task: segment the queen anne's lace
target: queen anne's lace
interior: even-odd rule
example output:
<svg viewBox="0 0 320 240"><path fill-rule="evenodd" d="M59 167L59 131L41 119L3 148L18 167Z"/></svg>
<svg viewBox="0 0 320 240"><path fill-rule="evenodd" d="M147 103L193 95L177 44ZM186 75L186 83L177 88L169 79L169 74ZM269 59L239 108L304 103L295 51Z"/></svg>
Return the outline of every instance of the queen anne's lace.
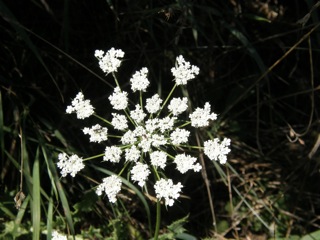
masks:
<svg viewBox="0 0 320 240"><path fill-rule="evenodd" d="M117 163L120 161L122 151L119 147L115 146L107 146L105 150L105 154L103 158L104 161L108 161L112 162Z"/></svg>
<svg viewBox="0 0 320 240"><path fill-rule="evenodd" d="M216 120L217 116L215 113L210 113L211 109L211 105L207 102L202 110L202 108L197 108L191 115L190 113L191 125L194 127L205 127L209 125L209 120Z"/></svg>
<svg viewBox="0 0 320 240"><path fill-rule="evenodd" d="M110 49L110 50L105 53L104 51L100 50L96 50L95 52L95 56L99 61L99 65L103 72L104 72L107 74L112 72L116 72L119 67L121 63L121 61L120 59L124 57L124 52L121 50L117 50L113 48Z"/></svg>
<svg viewBox="0 0 320 240"><path fill-rule="evenodd" d="M117 199L116 200L116 195L120 192L122 184L122 182L120 178L118 176L112 175L112 176L104 178L102 183L97 187L96 192L99 197L104 192L106 193L108 197L110 202L115 203Z"/></svg>
<svg viewBox="0 0 320 240"><path fill-rule="evenodd" d="M188 108L187 101L188 101L186 97L182 98L174 98L171 100L169 106L168 104L168 109L172 112L174 116L176 116L184 112Z"/></svg>
<svg viewBox="0 0 320 240"><path fill-rule="evenodd" d="M114 90L114 93L110 96L109 97L110 102L114 109L119 110L123 110L127 107L128 103L127 94L128 96L127 92L121 92L120 88L118 87L117 86Z"/></svg>
<svg viewBox="0 0 320 240"><path fill-rule="evenodd" d="M85 127L83 130L84 134L89 134L90 136L90 141L92 142L96 142L101 143L99 142L106 141L108 138L108 129L105 127L100 126L102 125L97 124L90 128Z"/></svg>
<svg viewBox="0 0 320 240"><path fill-rule="evenodd" d="M57 164L58 168L62 169L61 170L61 174L64 178L67 174L69 174L73 177L75 177L76 173L83 169L85 165L83 163L83 159L74 154L70 156L69 156L65 153L60 153L58 156L59 161Z"/></svg>
<svg viewBox="0 0 320 240"><path fill-rule="evenodd" d="M174 199L177 199L180 195L181 188L183 187L181 183L179 182L175 185L174 185L172 180L171 179L165 180L167 179L160 179L160 180L156 182L154 186L156 194L156 197L159 199L164 198L165 200L165 205L170 206L172 206L174 202Z"/></svg>
<svg viewBox="0 0 320 240"><path fill-rule="evenodd" d="M147 164L145 164L138 162L131 170L131 179L134 181L138 181L138 185L142 187L144 186L147 179L150 173L150 171Z"/></svg>
<svg viewBox="0 0 320 240"><path fill-rule="evenodd" d="M204 152L211 160L218 161L222 164L225 164L227 160L227 156L226 155L231 151L229 147L231 142L231 140L227 138L223 139L223 141L221 141L217 138L213 139L215 140L209 140L204 142Z"/></svg>
<svg viewBox="0 0 320 240"><path fill-rule="evenodd" d="M175 77L175 81L177 85L186 85L188 80L195 78L195 76L199 74L199 68L190 64L189 62L185 61L185 59L181 55L176 58L176 67L171 69L171 71L174 77Z"/></svg>
<svg viewBox="0 0 320 240"><path fill-rule="evenodd" d="M79 92L75 98L73 100L70 107L69 105L66 110L67 113L70 114L74 112L77 114L77 118L79 119L83 119L88 117L92 115L94 112L92 105L90 104L90 100L85 100L82 92Z"/></svg>
<svg viewBox="0 0 320 240"><path fill-rule="evenodd" d="M177 168L181 173L186 173L187 171L192 169L193 170L196 172L199 172L201 169L201 165L198 163L196 163L196 158L189 155L181 154L177 154L174 160L175 164L176 162Z"/></svg>
<svg viewBox="0 0 320 240"><path fill-rule="evenodd" d="M190 170L198 173L201 169L201 165L197 162L197 158L183 152L184 147L188 147L189 151L196 148L202 150L211 160L225 163L229 150L230 140L226 139L221 142L217 139L205 141L204 147L187 145L191 133L190 129L184 129L188 126L199 128L208 126L210 122L216 119L217 115L211 111L211 105L207 102L203 108L197 108L189 115L190 121L181 120L182 114L187 110L189 105L186 97L181 98L177 97L170 99L173 92L163 101L157 93L144 100L142 95L150 84L147 78L148 68L143 68L134 73L130 80L132 92L140 91L139 103L135 103L134 109L130 108L127 92L121 90L117 81L117 86L109 97L110 104L115 111L110 114L112 118L111 122L105 120L109 127L105 128L97 124L90 128L84 128L83 132L90 135L90 141L95 142L116 139L116 145L106 147L104 153L103 160L118 164L124 158L124 169L129 167L130 178L140 186L147 188L150 182L148 178L151 173L158 179L154 185L156 196L158 200L164 199L166 205L171 207L179 196L183 185L179 182L175 185L171 179L159 178L165 176L164 172L168 165L174 163L178 171L183 174ZM199 69L183 59L182 55L176 58L176 67L171 69L174 76L176 85L184 85L199 74ZM94 54L99 60L100 68L106 73L117 71L124 53L120 50L111 49L106 53L98 49ZM102 183L97 187L96 193L101 196L104 191L112 203L116 202L116 195L120 191L122 183L120 177L113 175L103 179ZM65 154L59 156L58 166L61 170L63 177L69 173L73 176L84 167L82 159L75 155L70 157ZM88 100L84 100L83 94L79 93L67 109L68 113L76 112L79 118L84 118L93 114L93 108ZM169 110L168 115L163 114L164 110ZM174 155L175 149L179 154Z"/></svg>
<svg viewBox="0 0 320 240"><path fill-rule="evenodd" d="M150 154L151 164L156 167L160 167L160 168L164 169L166 165L167 157L166 153L162 151L155 151Z"/></svg>
<svg viewBox="0 0 320 240"><path fill-rule="evenodd" d="M132 77L130 80L131 84L131 88L133 92L137 91L141 91L145 92L147 87L148 87L150 82L149 81L147 78L148 70L147 68L142 68L141 70L136 72Z"/></svg>
<svg viewBox="0 0 320 240"><path fill-rule="evenodd" d="M152 113L156 113L158 110L159 112L160 106L163 100L160 98L158 94L156 94L152 97L147 99L146 102L146 108L148 112L152 114Z"/></svg>

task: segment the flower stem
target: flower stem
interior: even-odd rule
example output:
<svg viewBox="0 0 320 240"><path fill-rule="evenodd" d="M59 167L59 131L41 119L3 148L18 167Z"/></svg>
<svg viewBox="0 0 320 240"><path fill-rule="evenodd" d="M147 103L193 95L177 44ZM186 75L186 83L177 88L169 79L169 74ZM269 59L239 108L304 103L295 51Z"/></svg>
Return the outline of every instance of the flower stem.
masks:
<svg viewBox="0 0 320 240"><path fill-rule="evenodd" d="M160 200L157 200L156 216L156 223L154 237L153 239L156 240L158 239L159 232L160 228L161 214L161 207Z"/></svg>
<svg viewBox="0 0 320 240"><path fill-rule="evenodd" d="M157 117L159 116L162 110L165 106L170 98L171 98L171 96L176 88L177 86L177 84L175 84L168 95L161 107L160 111L158 112Z"/></svg>
<svg viewBox="0 0 320 240"><path fill-rule="evenodd" d="M112 126L111 122L110 122L102 117L96 114L93 114L94 116L106 123L111 126Z"/></svg>

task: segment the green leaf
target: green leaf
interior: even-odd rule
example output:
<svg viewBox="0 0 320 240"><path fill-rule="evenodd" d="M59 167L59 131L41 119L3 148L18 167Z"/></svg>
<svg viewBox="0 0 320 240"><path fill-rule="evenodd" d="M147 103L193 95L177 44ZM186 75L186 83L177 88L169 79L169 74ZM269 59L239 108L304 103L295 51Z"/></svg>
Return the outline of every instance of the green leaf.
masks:
<svg viewBox="0 0 320 240"><path fill-rule="evenodd" d="M93 191L89 191L91 192L88 192L82 196L82 200L74 205L73 207L76 211L74 212L76 213L80 211L84 212L88 212L92 210L92 208L95 204L98 199L98 198L97 194Z"/></svg>
<svg viewBox="0 0 320 240"><path fill-rule="evenodd" d="M39 149L38 147L36 154L33 166L33 185L32 206L32 215L33 235L33 239L35 240L40 239L40 234L41 214L41 205L40 184L40 172L39 153Z"/></svg>
<svg viewBox="0 0 320 240"><path fill-rule="evenodd" d="M13 236L19 236L21 234L21 230L20 225L24 216L25 213L30 200L30 196L29 194L23 202L21 206L14 222L14 227L12 231Z"/></svg>
<svg viewBox="0 0 320 240"><path fill-rule="evenodd" d="M55 184L58 191L60 200L63 208L64 212L68 225L70 232L72 236L75 236L75 233L74 226L70 209L69 204L69 203L66 196L65 191L60 181L57 173L56 168L52 160L50 161L48 161L49 167L53 177L54 177L55 181Z"/></svg>
<svg viewBox="0 0 320 240"><path fill-rule="evenodd" d="M175 221L168 226L168 229L174 233L177 234L185 232L185 228L182 226L187 222L188 216L188 215L184 217Z"/></svg>
<svg viewBox="0 0 320 240"><path fill-rule="evenodd" d="M316 230L318 231L313 232L302 237L301 240L311 240L320 239L320 230Z"/></svg>
<svg viewBox="0 0 320 240"><path fill-rule="evenodd" d="M52 233L53 217L53 202L52 195L49 200L48 208L47 219L47 239L50 240L51 240Z"/></svg>
<svg viewBox="0 0 320 240"><path fill-rule="evenodd" d="M3 110L2 95L0 90L0 141L1 157L3 163L4 157L4 149L5 151L4 144L4 125Z"/></svg>

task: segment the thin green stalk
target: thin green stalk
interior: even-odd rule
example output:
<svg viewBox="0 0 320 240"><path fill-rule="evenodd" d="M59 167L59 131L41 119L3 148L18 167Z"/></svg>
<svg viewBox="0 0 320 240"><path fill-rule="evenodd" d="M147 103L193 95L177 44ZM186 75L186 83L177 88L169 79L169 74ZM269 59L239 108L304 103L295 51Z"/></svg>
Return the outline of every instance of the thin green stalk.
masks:
<svg viewBox="0 0 320 240"><path fill-rule="evenodd" d="M100 154L93 156L83 159L83 161L86 161L101 157L105 156L104 155L104 153Z"/></svg>
<svg viewBox="0 0 320 240"><path fill-rule="evenodd" d="M154 236L154 240L157 240L158 238L160 228L161 216L161 205L160 200L157 200L156 215L156 222ZM153 171L156 177L156 180L159 180L160 178L159 173L158 173L156 168L153 165Z"/></svg>
<svg viewBox="0 0 320 240"><path fill-rule="evenodd" d="M94 114L93 115L104 122L106 122L108 125L112 126L111 122L110 122L102 117L98 116L100 115Z"/></svg>
<svg viewBox="0 0 320 240"><path fill-rule="evenodd" d="M177 84L175 84L165 100L162 106L161 107L160 111L158 112L157 117L159 116L163 108L164 108L168 101L171 97L172 93L173 93L177 86Z"/></svg>
<svg viewBox="0 0 320 240"><path fill-rule="evenodd" d="M156 216L156 223L154 236L154 240L157 240L158 238L160 228L161 214L161 207L160 200L157 200Z"/></svg>
<svg viewBox="0 0 320 240"><path fill-rule="evenodd" d="M117 86L118 87L121 89L115 74L116 73L112 72L112 75L114 79Z"/></svg>

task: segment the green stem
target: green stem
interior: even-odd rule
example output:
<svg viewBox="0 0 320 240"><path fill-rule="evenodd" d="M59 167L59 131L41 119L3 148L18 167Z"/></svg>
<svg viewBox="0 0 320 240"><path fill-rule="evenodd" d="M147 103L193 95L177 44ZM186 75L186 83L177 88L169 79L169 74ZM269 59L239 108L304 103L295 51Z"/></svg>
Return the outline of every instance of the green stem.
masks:
<svg viewBox="0 0 320 240"><path fill-rule="evenodd" d="M160 228L161 214L161 207L160 200L157 200L157 205L156 212L157 216L156 217L156 223L154 236L154 240L157 240L158 238Z"/></svg>
<svg viewBox="0 0 320 240"><path fill-rule="evenodd" d="M112 72L112 75L114 79L117 86L118 87L121 89L116 76L114 72Z"/></svg>
<svg viewBox="0 0 320 240"><path fill-rule="evenodd" d="M175 84L168 95L161 107L160 111L158 112L157 117L159 116L162 110L165 106L170 98L171 98L171 96L176 88L178 86Z"/></svg>
<svg viewBox="0 0 320 240"><path fill-rule="evenodd" d="M102 117L96 114L93 114L94 116L106 123L111 126L112 126L111 122L110 122Z"/></svg>

